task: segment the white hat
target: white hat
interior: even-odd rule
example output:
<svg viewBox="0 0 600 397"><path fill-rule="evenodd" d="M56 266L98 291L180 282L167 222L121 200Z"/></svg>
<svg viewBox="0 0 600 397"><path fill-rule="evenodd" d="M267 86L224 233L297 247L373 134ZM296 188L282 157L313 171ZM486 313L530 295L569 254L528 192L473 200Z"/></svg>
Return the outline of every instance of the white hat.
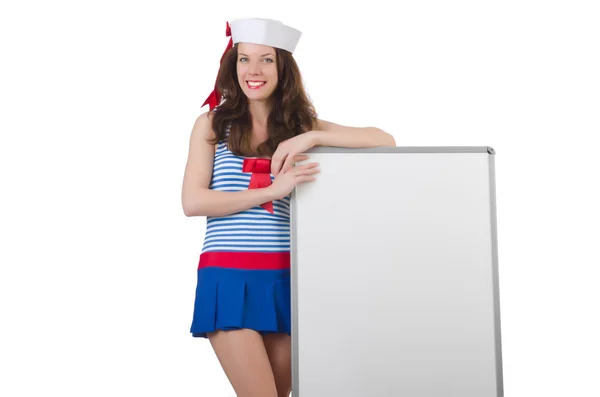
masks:
<svg viewBox="0 0 600 397"><path fill-rule="evenodd" d="M293 53L301 36L301 32L276 20L257 18L251 18L247 19L240 19L232 21L231 24L227 23L226 28L226 36L231 38L221 58L221 63L228 50L232 48L234 43L239 43L241 42L265 45L285 50ZM201 107L208 104L211 110L221 102L221 95L218 91L216 83L214 89Z"/></svg>
<svg viewBox="0 0 600 397"><path fill-rule="evenodd" d="M286 50L293 53L300 38L302 33L298 30L288 26L277 20L256 18L251 18L247 19L241 19L235 20L230 23L232 38L234 44L242 42L247 43L251 43L265 45Z"/></svg>

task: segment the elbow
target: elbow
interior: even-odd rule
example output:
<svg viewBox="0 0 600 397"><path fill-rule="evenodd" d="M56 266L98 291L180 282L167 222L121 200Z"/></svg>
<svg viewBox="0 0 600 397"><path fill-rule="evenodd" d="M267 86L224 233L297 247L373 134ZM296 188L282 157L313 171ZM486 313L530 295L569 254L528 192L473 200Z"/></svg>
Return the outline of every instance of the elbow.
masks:
<svg viewBox="0 0 600 397"><path fill-rule="evenodd" d="M195 203L190 200L186 200L185 196L182 199L182 206L183 212L186 217L189 217L200 216L200 212L198 207Z"/></svg>
<svg viewBox="0 0 600 397"><path fill-rule="evenodd" d="M183 206L183 212L186 217L191 217L196 216L196 214L194 210L188 206L184 205Z"/></svg>
<svg viewBox="0 0 600 397"><path fill-rule="evenodd" d="M199 217L212 216L215 214L210 209L203 205L196 203L194 205L183 203L183 212L186 217Z"/></svg>
<svg viewBox="0 0 600 397"><path fill-rule="evenodd" d="M197 189L189 190L185 189L182 193L181 201L183 212L186 217L206 216L205 211L205 202L206 202L203 189Z"/></svg>
<svg viewBox="0 0 600 397"><path fill-rule="evenodd" d="M390 134L388 134L389 143L388 146L396 147L396 142L394 136Z"/></svg>
<svg viewBox="0 0 600 397"><path fill-rule="evenodd" d="M378 128L377 129L382 136L381 142L381 146L390 147L394 147L396 146L396 142L394 136Z"/></svg>
<svg viewBox="0 0 600 397"><path fill-rule="evenodd" d="M209 216L210 214L199 208L185 208L184 206L183 211L185 216L188 217L194 217Z"/></svg>

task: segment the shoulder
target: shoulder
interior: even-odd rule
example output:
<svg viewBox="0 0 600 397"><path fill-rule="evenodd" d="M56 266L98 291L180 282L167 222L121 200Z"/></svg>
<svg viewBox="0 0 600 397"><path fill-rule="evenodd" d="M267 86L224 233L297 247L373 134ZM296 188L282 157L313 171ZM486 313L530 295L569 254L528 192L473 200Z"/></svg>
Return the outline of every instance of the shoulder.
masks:
<svg viewBox="0 0 600 397"><path fill-rule="evenodd" d="M193 129L193 134L200 136L208 141L213 140L216 136L216 135L212 128L212 122L214 115L210 112L205 112L199 115L195 121Z"/></svg>

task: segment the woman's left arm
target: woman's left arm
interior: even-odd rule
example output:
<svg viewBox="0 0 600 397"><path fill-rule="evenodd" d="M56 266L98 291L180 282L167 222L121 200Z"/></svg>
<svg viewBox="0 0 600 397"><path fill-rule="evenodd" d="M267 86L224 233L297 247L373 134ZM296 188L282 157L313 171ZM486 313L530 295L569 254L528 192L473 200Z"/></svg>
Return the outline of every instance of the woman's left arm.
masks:
<svg viewBox="0 0 600 397"><path fill-rule="evenodd" d="M330 122L318 119L316 129L307 133L312 135L314 146L330 146L350 148L365 148L385 146L397 146L394 137L390 134L376 127L353 127L345 126Z"/></svg>
<svg viewBox="0 0 600 397"><path fill-rule="evenodd" d="M271 162L271 173L275 176L280 172L286 172L293 167L295 156L315 146L329 146L351 148L365 148L385 146L397 146L393 136L376 127L363 127L365 128L343 126L338 124L317 119L316 129L301 134L280 143L272 157Z"/></svg>

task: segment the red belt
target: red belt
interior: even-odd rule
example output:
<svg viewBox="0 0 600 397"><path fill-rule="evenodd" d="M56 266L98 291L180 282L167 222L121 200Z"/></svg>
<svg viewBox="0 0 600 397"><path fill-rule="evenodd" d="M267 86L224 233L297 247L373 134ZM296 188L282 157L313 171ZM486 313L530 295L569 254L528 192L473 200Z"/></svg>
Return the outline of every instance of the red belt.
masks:
<svg viewBox="0 0 600 397"><path fill-rule="evenodd" d="M252 270L278 270L290 268L290 252L204 252L200 257L198 269L205 267L215 267L232 268Z"/></svg>

